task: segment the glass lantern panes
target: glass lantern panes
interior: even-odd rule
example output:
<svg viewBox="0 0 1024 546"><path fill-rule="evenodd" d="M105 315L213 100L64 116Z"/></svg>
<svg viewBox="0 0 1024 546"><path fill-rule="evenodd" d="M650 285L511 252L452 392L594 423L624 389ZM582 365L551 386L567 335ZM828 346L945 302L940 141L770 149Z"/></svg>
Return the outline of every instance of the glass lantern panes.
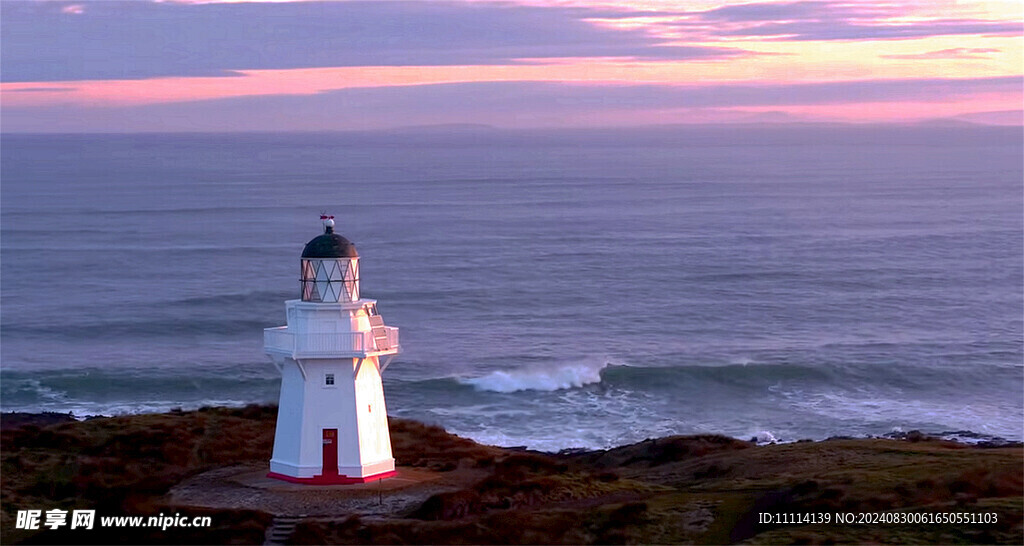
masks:
<svg viewBox="0 0 1024 546"><path fill-rule="evenodd" d="M304 301L330 303L355 301L359 299L359 289L358 258L327 258L323 259L301 259L301 299Z"/></svg>

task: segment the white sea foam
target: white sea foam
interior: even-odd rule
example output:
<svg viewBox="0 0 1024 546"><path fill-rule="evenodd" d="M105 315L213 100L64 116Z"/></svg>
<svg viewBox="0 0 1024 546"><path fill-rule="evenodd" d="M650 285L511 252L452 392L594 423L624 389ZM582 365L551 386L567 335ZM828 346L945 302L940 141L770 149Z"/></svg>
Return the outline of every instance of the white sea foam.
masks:
<svg viewBox="0 0 1024 546"><path fill-rule="evenodd" d="M4 411L33 413L46 412L65 413L79 419L95 416L114 416L157 413L164 413L174 409L181 409L185 411L190 411L205 407L229 407L234 408L243 407L255 401L232 399L206 399L192 402L161 401L139 402L111 402L107 403L75 402L70 401L62 403L44 404L5 407Z"/></svg>
<svg viewBox="0 0 1024 546"><path fill-rule="evenodd" d="M38 380L31 379L26 381L26 385L31 389L42 399L47 403L53 403L58 404L68 401L68 394L64 391L51 389L51 388L43 386Z"/></svg>
<svg viewBox="0 0 1024 546"><path fill-rule="evenodd" d="M552 391L581 387L588 384L600 383L601 379L601 371L609 365L606 359L594 359L544 367L535 367L506 371L495 371L477 378L459 379L464 384L470 385L478 390L504 393L508 393L527 390Z"/></svg>

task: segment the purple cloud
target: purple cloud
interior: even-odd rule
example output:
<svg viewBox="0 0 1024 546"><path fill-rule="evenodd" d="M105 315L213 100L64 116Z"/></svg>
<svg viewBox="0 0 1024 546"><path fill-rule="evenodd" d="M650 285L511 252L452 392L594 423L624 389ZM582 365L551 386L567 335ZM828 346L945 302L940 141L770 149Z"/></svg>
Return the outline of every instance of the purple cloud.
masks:
<svg viewBox="0 0 1024 546"><path fill-rule="evenodd" d="M346 66L388 66L510 64L526 58L595 57L623 57L644 60L706 60L747 54L741 49L668 44L644 30L611 28L593 23L588 19L633 17L639 12L627 10L592 9L558 6L546 7L485 3L398 1L208 4L133 2L75 2L83 8L67 14L65 3L7 1L0 19L2 82L104 79L139 79L164 76L226 76L238 70L304 68Z"/></svg>
<svg viewBox="0 0 1024 546"><path fill-rule="evenodd" d="M793 22L760 24L752 27L722 31L717 34L723 37L745 37L765 39L795 41L866 40L909 39L948 35L1020 35L1022 30L1021 24L991 21L954 20L935 20L931 21L899 24L863 24L840 21L831 22L824 24L817 22Z"/></svg>
<svg viewBox="0 0 1024 546"><path fill-rule="evenodd" d="M883 4L873 5L869 3L854 4L824 1L798 1L796 2L765 2L726 6L699 13L699 19L707 21L751 22L796 21L813 21L836 20L856 18L873 18L892 14L891 4Z"/></svg>
<svg viewBox="0 0 1024 546"><path fill-rule="evenodd" d="M881 2L852 3L825 0L820 1L770 2L727 6L701 12L691 12L681 19L666 24L682 30L685 39L745 38L786 41L873 40L908 39L947 35L1024 35L1024 24L1015 22L968 19L934 19L909 22L892 22L888 20L903 15L898 5Z"/></svg>

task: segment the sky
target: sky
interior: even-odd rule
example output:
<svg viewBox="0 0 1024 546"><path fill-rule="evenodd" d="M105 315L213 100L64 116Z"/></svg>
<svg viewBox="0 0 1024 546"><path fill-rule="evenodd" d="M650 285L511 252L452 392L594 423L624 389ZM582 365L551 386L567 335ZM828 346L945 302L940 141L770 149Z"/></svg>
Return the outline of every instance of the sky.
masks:
<svg viewBox="0 0 1024 546"><path fill-rule="evenodd" d="M358 130L467 124L514 128L573 128L667 124L816 122L913 123L952 119L973 123L1021 125L1024 120L1024 3L1019 0L844 0L748 1L702 0L346 1L126 0L101 1L3 0L0 4L0 132L97 132Z"/></svg>

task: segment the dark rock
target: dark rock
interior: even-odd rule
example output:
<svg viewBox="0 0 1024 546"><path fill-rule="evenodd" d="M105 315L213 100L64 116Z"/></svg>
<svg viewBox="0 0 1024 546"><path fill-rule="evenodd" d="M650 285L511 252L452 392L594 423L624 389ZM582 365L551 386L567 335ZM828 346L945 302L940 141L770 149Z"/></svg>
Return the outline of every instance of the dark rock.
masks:
<svg viewBox="0 0 1024 546"><path fill-rule="evenodd" d="M482 506L480 495L474 491L468 490L460 490L460 491L441 493L431 496L419 507L409 517L425 520L449 520L458 519L479 512Z"/></svg>
<svg viewBox="0 0 1024 546"><path fill-rule="evenodd" d="M645 515L648 509L647 503L643 502L632 502L624 505L614 510L609 516L609 520L616 523L633 522L640 521Z"/></svg>
<svg viewBox="0 0 1024 546"><path fill-rule="evenodd" d="M906 440L912 442L918 442L927 440L931 439L930 437L918 430L912 430L907 433L905 437Z"/></svg>

